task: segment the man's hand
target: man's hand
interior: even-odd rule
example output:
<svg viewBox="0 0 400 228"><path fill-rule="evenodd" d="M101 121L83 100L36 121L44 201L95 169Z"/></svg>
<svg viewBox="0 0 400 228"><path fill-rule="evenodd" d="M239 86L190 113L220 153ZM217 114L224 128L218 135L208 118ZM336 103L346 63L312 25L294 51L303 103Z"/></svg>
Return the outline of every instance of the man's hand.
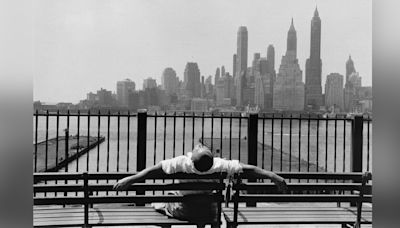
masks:
<svg viewBox="0 0 400 228"><path fill-rule="evenodd" d="M279 192L285 194L287 192L288 188L286 183L284 179L282 178L278 178L274 180L275 185L276 185Z"/></svg>
<svg viewBox="0 0 400 228"><path fill-rule="evenodd" d="M113 189L118 191L127 190L129 187L131 185L129 180L127 176L126 178L124 178L120 180L115 184L114 183Z"/></svg>

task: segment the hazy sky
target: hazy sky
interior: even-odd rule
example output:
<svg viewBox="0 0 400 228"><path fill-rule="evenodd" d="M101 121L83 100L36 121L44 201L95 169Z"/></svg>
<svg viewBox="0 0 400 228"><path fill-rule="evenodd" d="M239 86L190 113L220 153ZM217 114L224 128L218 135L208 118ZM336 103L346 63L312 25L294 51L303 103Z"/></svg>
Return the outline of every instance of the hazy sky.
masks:
<svg viewBox="0 0 400 228"><path fill-rule="evenodd" d="M350 53L364 85L370 87L372 79L372 0L200 0L130 0L118 1L70 0L66 1L38 0L33 2L35 7L34 38L35 56L34 99L46 102L78 102L86 97L86 92L95 92L101 88L114 91L118 80L129 78L136 82L136 87L142 89L143 78L154 77L160 85L162 71L167 67L173 67L181 80L187 61L197 62L202 76L214 75L216 68L224 65L226 70L232 74L232 56L236 51L236 36L239 25L248 26L248 63L250 66L255 52L260 52L262 57L266 56L267 45L273 44L275 48L275 67L278 72L282 56L285 52L287 34L292 16L297 33L298 60L305 79L305 62L310 53L310 24L316 5L322 22L321 52L322 66L322 82L324 87L326 75L333 72L345 75L345 63Z"/></svg>

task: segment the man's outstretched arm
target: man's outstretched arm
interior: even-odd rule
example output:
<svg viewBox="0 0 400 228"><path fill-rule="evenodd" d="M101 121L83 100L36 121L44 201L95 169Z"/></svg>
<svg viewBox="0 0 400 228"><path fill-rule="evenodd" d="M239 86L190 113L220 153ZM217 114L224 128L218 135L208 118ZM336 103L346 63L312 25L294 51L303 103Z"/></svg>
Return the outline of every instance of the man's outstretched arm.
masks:
<svg viewBox="0 0 400 228"><path fill-rule="evenodd" d="M250 177L257 179L257 178L261 179L265 179L266 178L270 179L274 182L278 189L278 191L285 193L287 190L287 186L285 181L282 177L278 175L273 172L265 170L255 166L241 163L242 169L244 174Z"/></svg>
<svg viewBox="0 0 400 228"><path fill-rule="evenodd" d="M147 168L141 171L134 175L126 177L120 180L114 185L113 189L116 190L120 190L120 191L128 189L128 188L131 184L143 181L147 179L156 177L165 174L165 173L162 168L161 163L158 163L157 165Z"/></svg>

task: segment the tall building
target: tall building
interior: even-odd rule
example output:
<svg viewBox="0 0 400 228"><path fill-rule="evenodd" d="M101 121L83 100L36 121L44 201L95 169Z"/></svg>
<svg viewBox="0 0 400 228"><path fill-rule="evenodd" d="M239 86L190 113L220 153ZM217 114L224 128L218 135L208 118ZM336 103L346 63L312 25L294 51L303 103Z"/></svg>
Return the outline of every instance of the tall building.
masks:
<svg viewBox="0 0 400 228"><path fill-rule="evenodd" d="M156 80L150 77L146 78L148 79L144 79L143 84L143 90L150 89L158 87L157 86Z"/></svg>
<svg viewBox="0 0 400 228"><path fill-rule="evenodd" d="M248 50L248 32L246 27L244 26L240 26L238 31L237 34L237 43L236 64L235 71L236 75L234 75L235 84L236 88L236 105L240 107L241 106L243 105L243 92L245 88L247 85L246 74L247 70Z"/></svg>
<svg viewBox="0 0 400 228"><path fill-rule="evenodd" d="M349 58L346 63L346 84L349 80L349 76L353 73L356 72L356 69L355 69L353 60L351 59L351 55L349 55Z"/></svg>
<svg viewBox="0 0 400 228"><path fill-rule="evenodd" d="M233 56L233 68L232 66L233 77L236 77L236 70L237 56L235 53Z"/></svg>
<svg viewBox="0 0 400 228"><path fill-rule="evenodd" d="M225 73L225 67L223 66L221 66L221 77L225 76L226 71Z"/></svg>
<svg viewBox="0 0 400 228"><path fill-rule="evenodd" d="M273 45L269 45L267 49L267 72L272 75L273 82L274 81L275 81L276 74L275 69L275 52L274 47Z"/></svg>
<svg viewBox="0 0 400 228"><path fill-rule="evenodd" d="M297 33L294 27L293 19L292 17L291 24L291 25L288 32L287 39L287 47L286 56L287 56L293 59L297 57Z"/></svg>
<svg viewBox="0 0 400 228"><path fill-rule="evenodd" d="M134 82L129 79L126 79L122 81L117 81L117 104L120 106L125 106L127 107L129 103L129 92L134 91L135 91L135 82Z"/></svg>
<svg viewBox="0 0 400 228"><path fill-rule="evenodd" d="M171 95L172 94L176 94L178 89L179 81L179 80L174 69L169 67L167 68L165 68L162 74L161 81L161 85L163 90L165 90L167 94Z"/></svg>
<svg viewBox="0 0 400 228"><path fill-rule="evenodd" d="M200 95L201 93L200 97L202 98L205 98L206 93L205 92L205 85L204 76L201 76L201 82Z"/></svg>
<svg viewBox="0 0 400 228"><path fill-rule="evenodd" d="M271 90L272 84L272 79L270 74L268 71L268 60L265 58L260 58L257 63L256 66L254 73L255 81L254 85L255 87L255 94L254 103L262 110L266 110L270 111L272 108L272 88Z"/></svg>
<svg viewBox="0 0 400 228"><path fill-rule="evenodd" d="M274 84L276 80L275 61L275 53L274 46L271 44L270 44L267 49L267 74L269 74L270 80L270 84L271 104L271 108L272 108L273 90Z"/></svg>
<svg viewBox="0 0 400 228"><path fill-rule="evenodd" d="M311 21L311 28L310 51L310 57L306 60L305 91L305 108L312 110L319 110L319 109L323 102L322 99L322 84L321 86L322 62L320 57L321 47L321 20L319 16L317 7L314 12L314 15Z"/></svg>
<svg viewBox="0 0 400 228"><path fill-rule="evenodd" d="M356 112L357 106L357 96L358 90L361 86L361 78L356 71L353 60L351 59L351 55L349 55L349 59L346 62L346 78L344 92L344 107L345 111L350 112Z"/></svg>
<svg viewBox="0 0 400 228"><path fill-rule="evenodd" d="M288 111L300 111L304 110L304 84L302 81L302 72L299 66L297 56L296 58L297 48L297 40L296 33L292 18L292 22L288 32L287 43L287 50L285 56L283 56L277 77L274 85L273 94L273 107L275 110Z"/></svg>
<svg viewBox="0 0 400 228"><path fill-rule="evenodd" d="M344 77L338 73L332 73L328 75L327 76L325 86L325 105L328 110L332 108L334 108L334 110L340 109L340 111L344 111L344 96L343 92L344 92L343 88L344 82L343 84Z"/></svg>
<svg viewBox="0 0 400 228"><path fill-rule="evenodd" d="M217 68L216 71L214 79L214 84L218 84L217 83L219 80L221 76L220 72L220 68Z"/></svg>
<svg viewBox="0 0 400 228"><path fill-rule="evenodd" d="M103 107L108 107L113 106L114 102L113 95L112 97L112 92L106 90L102 88L101 89L97 91L98 104Z"/></svg>
<svg viewBox="0 0 400 228"><path fill-rule="evenodd" d="M238 31L237 34L237 53L236 60L236 73L240 75L241 74L247 70L248 52L248 32L246 27L244 26L240 26Z"/></svg>
<svg viewBox="0 0 400 228"><path fill-rule="evenodd" d="M186 65L184 73L184 85L185 95L189 98L199 98L201 94L200 93L201 88L200 81L200 71L197 63L193 62L188 62Z"/></svg>
<svg viewBox="0 0 400 228"><path fill-rule="evenodd" d="M216 101L217 105L231 105L232 96L234 95L233 92L232 87L233 89L233 78L227 72L225 75L220 78L216 85Z"/></svg>
<svg viewBox="0 0 400 228"><path fill-rule="evenodd" d="M356 112L360 111L358 105L358 101L360 100L359 95L359 91L362 87L361 77L360 77L358 72L354 72L349 75L348 80L346 83L344 91L344 95L345 111L350 112Z"/></svg>
<svg viewBox="0 0 400 228"><path fill-rule="evenodd" d="M213 95L213 90L214 90L212 82L212 77L210 74L210 77L209 75L205 81L205 89L206 97L207 97L211 98Z"/></svg>

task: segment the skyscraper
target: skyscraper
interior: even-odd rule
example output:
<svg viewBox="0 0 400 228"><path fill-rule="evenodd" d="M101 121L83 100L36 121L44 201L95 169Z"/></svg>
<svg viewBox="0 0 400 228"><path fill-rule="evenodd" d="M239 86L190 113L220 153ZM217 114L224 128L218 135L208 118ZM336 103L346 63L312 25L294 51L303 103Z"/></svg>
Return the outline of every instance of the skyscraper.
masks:
<svg viewBox="0 0 400 228"><path fill-rule="evenodd" d="M273 91L273 87L276 80L275 61L275 53L274 46L271 44L270 44L267 49L267 72L268 76L270 79L270 90L271 98L270 96L271 102L271 109L272 107Z"/></svg>
<svg viewBox="0 0 400 228"><path fill-rule="evenodd" d="M242 106L243 100L243 93L244 89L246 86L246 80L242 77L246 77L247 66L248 52L248 32L246 27L244 26L240 26L238 31L237 34L237 43L236 64L235 71L236 75L234 75L235 84L236 88L236 105L238 106Z"/></svg>
<svg viewBox="0 0 400 228"><path fill-rule="evenodd" d="M344 108L344 104L343 75L341 75L337 73L332 73L327 76L327 77L325 85L325 106L329 109L333 107L333 108L343 110Z"/></svg>
<svg viewBox="0 0 400 228"><path fill-rule="evenodd" d="M200 71L197 63L193 62L188 62L186 65L184 73L184 87L185 95L190 98L196 97L199 98L201 94L200 93L201 86L200 81Z"/></svg>
<svg viewBox="0 0 400 228"><path fill-rule="evenodd" d="M169 67L167 69L166 67L162 74L161 81L162 87L166 92L168 94L173 94L177 93L179 81L179 79L177 78L175 70Z"/></svg>
<svg viewBox="0 0 400 228"><path fill-rule="evenodd" d="M220 78L221 77L220 72L220 68L217 68L216 71L214 79L214 84L216 85Z"/></svg>
<svg viewBox="0 0 400 228"><path fill-rule="evenodd" d="M122 81L117 81L117 101L118 105L123 106L128 106L129 102L128 103L129 93L130 92L135 90L135 82L134 82L129 79L126 79Z"/></svg>
<svg viewBox="0 0 400 228"><path fill-rule="evenodd" d="M349 55L349 58L346 62L346 78L344 92L344 107L345 111L350 112L351 112L355 111L356 105L355 103L356 99L357 90L361 85L361 79L358 79L359 77L357 72L356 72L353 60L351 59L351 55ZM360 83L357 82L359 81ZM360 84L359 86L357 85Z"/></svg>
<svg viewBox="0 0 400 228"><path fill-rule="evenodd" d="M237 50L236 63L237 61L236 68L236 73L239 75L247 70L248 52L248 32L246 27L244 26L240 26L238 31L237 34Z"/></svg>
<svg viewBox="0 0 400 228"><path fill-rule="evenodd" d="M353 73L356 72L354 65L354 63L352 59L351 60L351 55L349 55L349 58L346 63L346 84L349 80L349 76Z"/></svg>
<svg viewBox="0 0 400 228"><path fill-rule="evenodd" d="M150 77L149 77L143 80L143 90L150 89L158 87L157 86L156 80Z"/></svg>
<svg viewBox="0 0 400 228"><path fill-rule="evenodd" d="M297 35L296 31L294 27L293 19L292 17L291 25L288 32L287 39L287 47L286 56L290 57L291 58L296 58L297 56Z"/></svg>
<svg viewBox="0 0 400 228"><path fill-rule="evenodd" d="M260 53L254 53L251 69L251 73L245 76L247 76L248 83L254 83L255 71L260 69L255 69L257 68L257 64L259 64L259 61L261 57Z"/></svg>
<svg viewBox="0 0 400 228"><path fill-rule="evenodd" d="M237 56L235 53L233 56L233 68L232 66L233 77L236 77L236 68L237 60Z"/></svg>
<svg viewBox="0 0 400 228"><path fill-rule="evenodd" d="M299 66L297 56L296 58L297 48L297 40L296 33L292 18L292 22L288 33L287 44L287 48L286 55L282 57L281 63L274 87L273 92L273 107L275 110L290 111L302 111L304 108L304 84L302 81L302 72Z"/></svg>
<svg viewBox="0 0 400 228"><path fill-rule="evenodd" d="M311 21L311 28L310 51L310 57L306 60L305 91L305 107L312 110L319 110L319 108L322 104L322 84L321 86L322 62L320 57L321 43L321 21L318 12L317 7L314 12L314 15Z"/></svg>
<svg viewBox="0 0 400 228"><path fill-rule="evenodd" d="M272 97L271 90L272 92L271 86L272 86L270 74L268 72L268 60L265 58L260 58L257 62L254 72L255 83L255 90L254 95L255 93L254 103L262 110L268 110L268 111L272 109Z"/></svg>
<svg viewBox="0 0 400 228"><path fill-rule="evenodd" d="M225 73L225 67L223 66L221 66L221 77L225 76L226 71Z"/></svg>
<svg viewBox="0 0 400 228"><path fill-rule="evenodd" d="M275 68L275 53L274 46L271 44L270 44L267 49L267 72L271 74L273 78L272 78L274 82L275 80L276 75Z"/></svg>

